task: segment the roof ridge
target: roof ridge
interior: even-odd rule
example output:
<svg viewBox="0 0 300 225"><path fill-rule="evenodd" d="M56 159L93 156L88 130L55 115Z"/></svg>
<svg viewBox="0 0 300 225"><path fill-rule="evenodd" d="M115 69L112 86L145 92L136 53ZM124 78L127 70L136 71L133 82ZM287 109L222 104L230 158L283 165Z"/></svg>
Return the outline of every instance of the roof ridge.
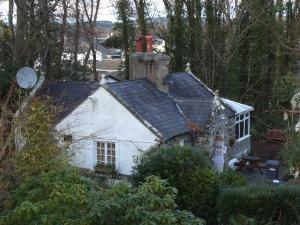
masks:
<svg viewBox="0 0 300 225"><path fill-rule="evenodd" d="M141 82L146 80L149 81L147 78L139 78L141 79L129 80L124 80L117 82L115 82L107 83L108 86L118 86L122 85L126 84L124 85L136 83L141 83Z"/></svg>
<svg viewBox="0 0 300 225"><path fill-rule="evenodd" d="M75 80L58 80L54 79L56 80L50 80L48 79L44 81L49 82L54 82L67 83L69 82L81 84L98 84L98 82L96 81L91 81Z"/></svg>

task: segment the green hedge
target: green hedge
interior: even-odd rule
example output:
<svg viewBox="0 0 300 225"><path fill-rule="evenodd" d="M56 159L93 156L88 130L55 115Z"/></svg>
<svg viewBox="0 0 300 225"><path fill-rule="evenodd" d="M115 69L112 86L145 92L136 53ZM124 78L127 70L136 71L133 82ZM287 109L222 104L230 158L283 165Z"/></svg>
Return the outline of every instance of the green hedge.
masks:
<svg viewBox="0 0 300 225"><path fill-rule="evenodd" d="M218 203L219 215L220 220L224 225L229 224L232 219L241 216L241 215L255 220L257 224L265 225L266 224L295 225L300 223L300 186L287 186L255 186L236 188L230 188L226 189L220 194Z"/></svg>

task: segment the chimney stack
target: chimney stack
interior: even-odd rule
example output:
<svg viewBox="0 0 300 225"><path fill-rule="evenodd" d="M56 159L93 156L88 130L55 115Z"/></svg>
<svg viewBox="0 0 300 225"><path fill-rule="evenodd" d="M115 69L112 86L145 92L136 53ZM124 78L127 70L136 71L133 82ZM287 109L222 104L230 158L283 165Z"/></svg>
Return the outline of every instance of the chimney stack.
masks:
<svg viewBox="0 0 300 225"><path fill-rule="evenodd" d="M161 53L153 53L153 36L148 34L145 38L140 34L135 37L136 43L136 53L132 54L130 58L130 79L132 80L146 78L156 85L161 91L168 92L168 86L164 82L164 78L169 72L169 68L170 58L168 55ZM146 40L147 48L147 52L143 52L143 41Z"/></svg>

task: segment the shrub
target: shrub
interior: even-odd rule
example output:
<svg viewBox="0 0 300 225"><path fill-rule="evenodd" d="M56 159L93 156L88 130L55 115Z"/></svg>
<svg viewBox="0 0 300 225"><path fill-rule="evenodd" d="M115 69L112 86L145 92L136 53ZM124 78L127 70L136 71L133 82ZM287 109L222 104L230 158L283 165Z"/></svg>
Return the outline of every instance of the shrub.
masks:
<svg viewBox="0 0 300 225"><path fill-rule="evenodd" d="M247 182L244 176L243 177L240 173L233 170L226 170L219 175L219 176L221 184L224 187L229 186L233 187L246 186Z"/></svg>
<svg viewBox="0 0 300 225"><path fill-rule="evenodd" d="M141 157L136 159L136 164L133 170L133 182L136 186L140 182L144 181L145 177L152 175L158 176L164 179L168 179L169 183L176 187L181 183L180 178L184 178L190 176L196 170L206 168L210 168L210 160L207 153L203 151L186 146L183 147L179 146L169 147L171 148L163 147L158 149L154 148L144 153Z"/></svg>
<svg viewBox="0 0 300 225"><path fill-rule="evenodd" d="M43 102L37 99L32 101L26 109L22 113L22 117L24 117L24 122L20 130L25 144L22 150L14 153L11 158L10 163L13 168L13 175L19 180L27 176L35 176L42 172L54 169L59 169L67 164L68 157L65 151L58 146L55 136L54 125L54 116L51 112L51 107L46 105L46 102Z"/></svg>
<svg viewBox="0 0 300 225"><path fill-rule="evenodd" d="M144 154L137 160L133 175L133 183L136 185L144 180L148 176L153 175L158 176L164 179L167 179L171 186L174 186L178 191L177 203L180 208L192 211L196 215L206 220L210 225L215 223L216 214L215 207L220 185L218 175L211 170L210 160L206 152L187 146L182 147L180 146L173 146L175 147L166 148L152 149Z"/></svg>
<svg viewBox="0 0 300 225"><path fill-rule="evenodd" d="M78 175L77 171L73 169L67 168L68 169L43 172L37 177L28 177L16 190L11 193L10 203L0 217L0 225L9 225L60 224L111 225L121 225L130 224L134 225L145 224L158 224L169 225L173 224L192 225L204 225L203 220L196 218L189 212L177 210L175 202L176 196L176 189L169 186L167 182L154 176L146 178L146 182L135 188L131 188L127 183L120 183L107 190L101 188L89 179Z"/></svg>
<svg viewBox="0 0 300 225"><path fill-rule="evenodd" d="M300 188L297 186L290 186L259 186L235 188L231 188L225 189L219 198L218 209L219 207L219 219L224 224L230 224L229 221L241 215L245 216L245 217L254 219L259 224L263 225L267 224L294 225L299 224L300 206Z"/></svg>
<svg viewBox="0 0 300 225"><path fill-rule="evenodd" d="M178 197L177 202L180 207L187 210L192 212L196 215L206 220L208 224L216 224L216 220L217 210L216 206L217 204L217 199L220 187L220 181L217 174L210 169L206 168L204 169L198 169L188 176L184 178L181 178L181 183L174 187L178 187Z"/></svg>
<svg viewBox="0 0 300 225"><path fill-rule="evenodd" d="M174 186L178 191L177 203L180 208L188 210L192 212L196 215L206 220L208 224L216 225L217 213L217 201L220 190L224 187L233 187L246 185L246 180L238 173L231 170L225 171L219 175L212 170L210 163L211 161L206 152L186 146L182 147L178 146L173 147L167 148L152 149L140 157L136 162L137 163L134 169L133 177L135 185L144 180L146 176L153 175L158 176L164 179L167 179L171 186Z"/></svg>

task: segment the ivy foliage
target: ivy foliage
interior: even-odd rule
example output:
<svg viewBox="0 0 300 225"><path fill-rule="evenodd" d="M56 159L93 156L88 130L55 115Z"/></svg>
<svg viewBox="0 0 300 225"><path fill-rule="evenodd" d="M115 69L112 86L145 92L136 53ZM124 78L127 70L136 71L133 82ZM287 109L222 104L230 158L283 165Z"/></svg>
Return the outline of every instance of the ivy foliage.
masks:
<svg viewBox="0 0 300 225"><path fill-rule="evenodd" d="M107 190L99 188L94 182L87 178L80 176L73 168L67 168L61 171L56 170L43 173L36 178L30 177L11 194L10 205L1 216L0 224L12 225L25 224L29 225L42 224L79 224L112 225L116 224L120 225L124 224L165 225L177 224L181 225L190 224L200 225L204 224L203 220L196 218L189 212L177 210L175 202L176 196L176 189L169 186L167 182L154 176L148 177L146 182L135 188L130 187L127 183L120 183Z"/></svg>

